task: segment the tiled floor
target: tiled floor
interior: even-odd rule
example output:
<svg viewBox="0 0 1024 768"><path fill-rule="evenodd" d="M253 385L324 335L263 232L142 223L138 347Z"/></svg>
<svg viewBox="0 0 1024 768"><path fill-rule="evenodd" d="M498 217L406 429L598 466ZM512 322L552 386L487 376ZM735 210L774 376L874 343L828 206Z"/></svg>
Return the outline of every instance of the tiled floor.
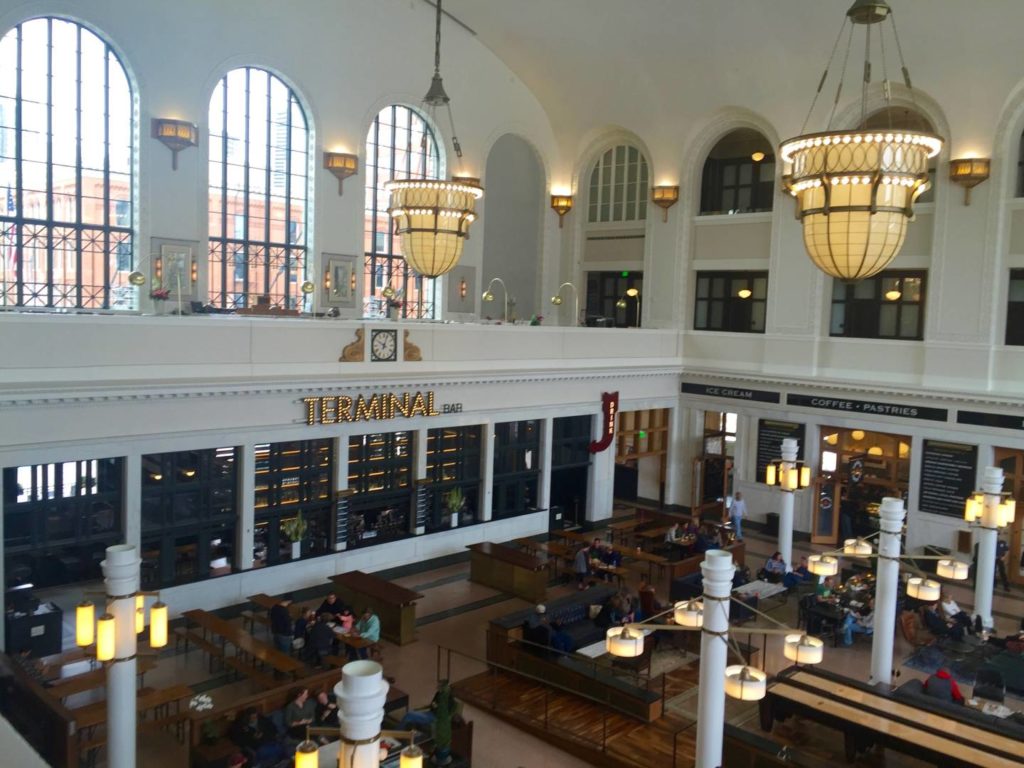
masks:
<svg viewBox="0 0 1024 768"><path fill-rule="evenodd" d="M484 670L484 665L469 658L482 659L485 653L485 635L489 619L529 606L525 602L468 581L468 564L462 563L398 578L395 582L425 594L418 604L418 641L402 647L384 643L384 674L395 677L397 685L409 692L413 705L426 706L434 692L439 666L446 667L446 647L458 652L451 662L451 676L455 679ZM467 710L466 715L475 722L474 752L477 764L486 768L553 767L572 768L586 764L479 711ZM208 689L215 698L240 696L250 692L250 682L227 683L222 673L208 674L205 657L196 651L185 656L168 653L161 658L157 669L146 676L146 685L156 687L184 683ZM867 680L871 641L859 636L852 648L827 649L823 667L855 678ZM140 740L141 766L156 768L185 766L184 756L171 739L148 737ZM1024 610L1024 590L1007 593L997 589L994 606L998 631L1005 633L1016 627ZM774 549L774 541L751 530L747 536L747 564L755 571ZM781 653L782 638L770 638L762 659L769 674L788 665ZM730 721L756 730L756 718L751 716L751 707L730 707ZM771 613L778 620L795 626L796 601L792 599ZM958 602L969 612L974 593L967 587L952 586L951 591ZM897 635L894 658L901 663L913 650ZM916 762L889 758L885 766L913 766ZM79 596L62 594L56 598L70 608ZM900 665L901 681L921 673ZM667 600L667 581L656 585L660 599ZM549 589L549 599L568 592L566 586ZM795 556L812 551L808 544L796 544ZM676 702L681 714L696 703L684 700ZM821 749L829 748L827 732L818 732L821 743ZM1008 706L1024 710L1024 701L1009 699ZM87 696L68 701L72 707L87 702ZM640 570L629 586L635 590ZM755 633L753 643L763 642Z"/></svg>

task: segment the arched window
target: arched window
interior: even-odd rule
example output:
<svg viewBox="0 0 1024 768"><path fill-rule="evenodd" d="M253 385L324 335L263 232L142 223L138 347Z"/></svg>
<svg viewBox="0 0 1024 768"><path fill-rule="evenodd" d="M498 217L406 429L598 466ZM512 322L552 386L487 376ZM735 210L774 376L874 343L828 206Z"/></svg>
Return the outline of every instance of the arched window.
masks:
<svg viewBox="0 0 1024 768"><path fill-rule="evenodd" d="M627 145L619 145L604 152L593 169L590 179L588 223L645 221L646 217L648 186L648 164L643 154L635 147Z"/></svg>
<svg viewBox="0 0 1024 768"><path fill-rule="evenodd" d="M384 186L393 178L441 179L443 170L439 148L431 128L417 112L405 106L393 105L385 108L376 116L368 132L366 142L365 251L366 293L364 313L387 315L390 303L404 317L435 317L435 281L415 275L402 257L399 238L395 235L391 220L387 212L389 195ZM389 297L383 293L390 286Z"/></svg>
<svg viewBox="0 0 1024 768"><path fill-rule="evenodd" d="M773 146L758 132L750 129L737 129L724 136L713 148L705 161L702 178L700 214L704 215L745 213L771 211L774 191L775 162Z"/></svg>
<svg viewBox="0 0 1024 768"><path fill-rule="evenodd" d="M0 305L63 308L133 308L135 290L126 283L133 266L133 96L124 67L109 45L84 26L58 18L36 18L17 25L0 39L0 290Z"/></svg>
<svg viewBox="0 0 1024 768"><path fill-rule="evenodd" d="M294 92L278 77L260 68L244 67L229 71L218 83L211 96L209 116L209 219L210 303L216 307L235 308L264 304L295 309L302 303L301 284L304 279L307 248L308 133L306 117Z"/></svg>

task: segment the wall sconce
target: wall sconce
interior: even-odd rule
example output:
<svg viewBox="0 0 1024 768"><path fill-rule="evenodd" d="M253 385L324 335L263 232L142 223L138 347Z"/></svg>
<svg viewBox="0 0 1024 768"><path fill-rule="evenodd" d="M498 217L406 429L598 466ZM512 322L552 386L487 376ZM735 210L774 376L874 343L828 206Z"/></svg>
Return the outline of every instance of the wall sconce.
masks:
<svg viewBox="0 0 1024 768"><path fill-rule="evenodd" d="M459 285L459 291L460 299L465 300L467 295L468 287L465 278L461 278Z"/></svg>
<svg viewBox="0 0 1024 768"><path fill-rule="evenodd" d="M504 309L503 320L506 324L508 321L508 295L507 288L501 278L496 277L491 279L486 290L483 292L481 297L483 302L490 302L494 301L494 295L491 289L495 283L499 283L503 289L504 295Z"/></svg>
<svg viewBox="0 0 1024 768"><path fill-rule="evenodd" d="M574 312L573 327L577 326L579 322L579 299L578 292L574 284L570 282L565 282L559 286L557 293L551 299L552 306L560 306L563 302L561 294L563 288L567 286L571 288L574 296Z"/></svg>
<svg viewBox="0 0 1024 768"><path fill-rule="evenodd" d="M343 194L343 180L358 173L358 156L350 153L334 152L325 151L323 154L323 167L330 172L337 178L339 183L338 190L339 196Z"/></svg>
<svg viewBox="0 0 1024 768"><path fill-rule="evenodd" d="M641 321L641 302L640 293L637 288L629 288L621 298L617 301L615 306L619 309L625 310L628 306L627 297L636 299L637 304L636 317L637 327L640 327Z"/></svg>
<svg viewBox="0 0 1024 768"><path fill-rule="evenodd" d="M675 205L679 198L679 185L672 186L657 186L652 188L652 202L663 209L663 221L667 222L668 209Z"/></svg>
<svg viewBox="0 0 1024 768"><path fill-rule="evenodd" d="M965 206L970 204L970 190L990 177L990 158L964 158L951 160L949 168L950 180L963 186L965 190L964 201Z"/></svg>
<svg viewBox="0 0 1024 768"><path fill-rule="evenodd" d="M563 228L563 217L572 209L574 200L573 195L559 195L551 194L551 208L559 215L559 228Z"/></svg>
<svg viewBox="0 0 1024 768"><path fill-rule="evenodd" d="M151 122L151 135L160 141L172 151L172 170L177 170L177 153L189 147L198 146L198 127L189 121L167 118L153 118Z"/></svg>

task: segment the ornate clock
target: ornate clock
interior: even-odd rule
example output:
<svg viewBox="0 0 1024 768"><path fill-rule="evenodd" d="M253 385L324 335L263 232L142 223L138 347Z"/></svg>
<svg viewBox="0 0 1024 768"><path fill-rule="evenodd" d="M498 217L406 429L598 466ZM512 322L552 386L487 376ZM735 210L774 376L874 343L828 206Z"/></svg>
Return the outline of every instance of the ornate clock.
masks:
<svg viewBox="0 0 1024 768"><path fill-rule="evenodd" d="M371 361L397 361L397 356L398 338L396 329L377 329L372 331L370 342Z"/></svg>

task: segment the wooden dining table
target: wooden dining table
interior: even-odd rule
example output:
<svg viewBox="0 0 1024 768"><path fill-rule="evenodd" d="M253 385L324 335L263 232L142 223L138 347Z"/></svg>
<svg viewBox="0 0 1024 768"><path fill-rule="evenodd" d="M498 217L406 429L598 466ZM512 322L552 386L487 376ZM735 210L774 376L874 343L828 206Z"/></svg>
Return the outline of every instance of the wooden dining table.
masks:
<svg viewBox="0 0 1024 768"><path fill-rule="evenodd" d="M207 611L196 609L182 613L184 618L201 629L204 635L208 633L221 641L221 645L229 643L236 647L237 652L267 665L279 672L296 677L300 676L306 669L305 664L267 644L257 639L243 629Z"/></svg>
<svg viewBox="0 0 1024 768"><path fill-rule="evenodd" d="M102 667L79 674L56 680L45 689L49 694L61 700L76 694L104 687L106 683L106 670ZM137 658L136 674L141 683L144 679L144 675L156 666L156 660L146 657Z"/></svg>

